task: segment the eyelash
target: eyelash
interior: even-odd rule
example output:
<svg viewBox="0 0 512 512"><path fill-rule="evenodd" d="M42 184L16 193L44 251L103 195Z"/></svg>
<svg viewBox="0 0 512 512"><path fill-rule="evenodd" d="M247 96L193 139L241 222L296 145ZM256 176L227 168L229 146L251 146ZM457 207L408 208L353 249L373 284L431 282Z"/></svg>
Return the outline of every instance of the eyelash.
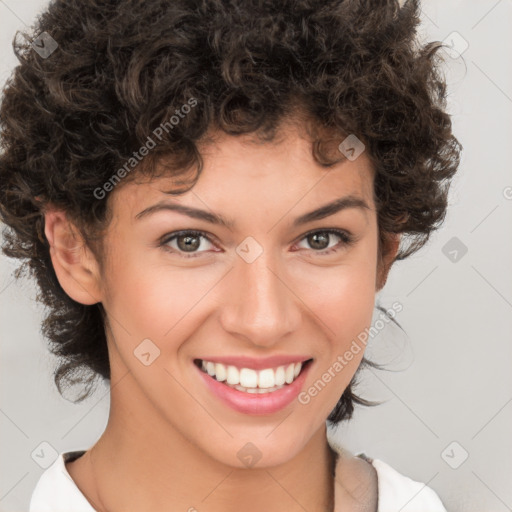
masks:
<svg viewBox="0 0 512 512"><path fill-rule="evenodd" d="M309 232L303 235L299 242L311 235L321 233L333 234L337 236L341 239L340 243L333 247L319 251L312 249L315 254L322 255L330 254L338 251L342 246L347 247L352 246L356 239L350 234L344 230L332 229L318 229ZM185 258L193 258L202 255L205 251L187 254L186 252L170 248L167 244L178 237L183 235L200 236L206 238L209 242L213 244L212 240L208 234L202 231L194 230L182 230L165 235L160 241L159 246L164 250L173 253L177 253L181 255Z"/></svg>

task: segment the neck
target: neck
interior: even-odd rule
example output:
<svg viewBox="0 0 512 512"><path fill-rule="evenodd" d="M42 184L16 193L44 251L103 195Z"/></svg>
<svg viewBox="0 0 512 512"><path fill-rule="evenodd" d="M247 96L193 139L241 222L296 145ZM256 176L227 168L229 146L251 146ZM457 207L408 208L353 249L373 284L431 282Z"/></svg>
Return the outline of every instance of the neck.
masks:
<svg viewBox="0 0 512 512"><path fill-rule="evenodd" d="M291 511L325 512L333 510L335 453L330 449L327 440L325 423L294 457L277 466L242 468L226 465L213 458L193 444L164 419L146 402L146 410L132 395L129 402L138 404L136 414L123 404L117 401L114 388L111 398L111 408L108 424L102 436L89 452L92 461L96 486L94 495L106 512L151 510L158 511L179 510L190 511L206 509L210 512L225 512L252 511L281 512L284 506Z"/></svg>

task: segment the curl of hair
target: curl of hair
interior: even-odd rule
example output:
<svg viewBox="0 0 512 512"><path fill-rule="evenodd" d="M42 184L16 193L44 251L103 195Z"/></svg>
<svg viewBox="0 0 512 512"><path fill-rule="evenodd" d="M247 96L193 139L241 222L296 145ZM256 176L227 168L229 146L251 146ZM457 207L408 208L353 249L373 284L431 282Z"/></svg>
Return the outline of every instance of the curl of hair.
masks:
<svg viewBox="0 0 512 512"><path fill-rule="evenodd" d="M38 299L49 308L42 327L52 353L60 359L53 378L61 394L64 384L84 384L86 389L77 402L88 396L95 378L111 379L102 304L86 305L73 301L62 289L54 271L44 230L44 210L49 203L64 210L98 256L102 254L101 237L110 220L109 199L97 199L95 194L151 136L157 145L116 187L139 176L156 177L163 173L186 177L191 168L198 170L194 179L178 182L194 186L203 168L199 146L213 128L233 135L254 133L265 143L273 140L282 120L298 119L310 132L314 158L326 168L344 158L340 151L327 154L331 143L354 133L363 142L375 170L374 195L378 210L380 249L390 233L403 233L397 261L420 249L445 218L449 182L458 168L461 146L452 134L450 117L446 112L446 84L440 72L440 43L419 44L415 34L420 21L419 0L407 0L402 6L395 0L212 0L52 0L27 35L16 34L12 45L19 62L5 85L0 110L0 217L4 224L3 254L21 259L39 285ZM350 384L328 419L336 423L351 417L355 403L370 404L353 393ZM35 51L29 41L46 31L59 45L46 59ZM153 131L168 122L159 139ZM168 120L179 115L179 122L171 126ZM197 104L184 114L191 99Z"/></svg>

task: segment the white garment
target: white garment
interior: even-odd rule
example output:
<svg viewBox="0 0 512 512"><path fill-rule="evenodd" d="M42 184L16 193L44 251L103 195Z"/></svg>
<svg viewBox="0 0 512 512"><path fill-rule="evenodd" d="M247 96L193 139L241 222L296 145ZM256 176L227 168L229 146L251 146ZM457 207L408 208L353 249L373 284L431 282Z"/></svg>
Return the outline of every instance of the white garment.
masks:
<svg viewBox="0 0 512 512"><path fill-rule="evenodd" d="M363 453L356 454L370 461L377 473L378 481L378 512L447 512L436 493L424 484L413 480L399 473L380 459L368 459ZM83 450L68 452L62 452L52 465L45 470L38 481L31 497L29 512L95 512L95 510L78 488L65 467L65 461L72 460L83 454ZM339 453L339 447L327 438L332 449Z"/></svg>

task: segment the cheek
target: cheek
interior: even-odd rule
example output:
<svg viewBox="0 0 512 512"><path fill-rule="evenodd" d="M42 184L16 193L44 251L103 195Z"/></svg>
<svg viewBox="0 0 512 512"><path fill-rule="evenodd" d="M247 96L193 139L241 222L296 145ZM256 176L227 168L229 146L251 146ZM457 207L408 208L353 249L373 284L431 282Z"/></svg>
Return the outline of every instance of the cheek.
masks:
<svg viewBox="0 0 512 512"><path fill-rule="evenodd" d="M325 384L326 390L323 403L317 402L317 406L325 408L324 412L328 412L332 409L358 369L365 352L366 330L370 327L375 303L376 255L377 245L370 240L351 254L341 265L328 269L319 269L309 276L308 281L303 288L305 294L310 290L304 302L311 305L319 327L323 329L325 342L316 373L312 378L312 383L319 381Z"/></svg>
<svg viewBox="0 0 512 512"><path fill-rule="evenodd" d="M371 323L375 298L374 275L370 272L358 272L354 271L340 277L336 283L332 283L321 291L321 300L315 304L319 315L327 327L326 332L329 345L327 349L328 359L325 364L326 368L320 371L325 371L329 369L339 375L336 386L344 389L356 371L364 354L366 346L361 340L364 333ZM332 366L334 361L340 363L344 368Z"/></svg>
<svg viewBox="0 0 512 512"><path fill-rule="evenodd" d="M128 355L146 338L154 342L163 355L171 353L179 348L179 341L187 338L198 321L197 316L202 310L205 297L219 279L219 274L206 267L189 268L167 265L161 261L155 262L142 262L143 258L132 252L112 267L108 279L108 292L107 309L115 321L114 325L119 351Z"/></svg>
<svg viewBox="0 0 512 512"><path fill-rule="evenodd" d="M371 323L375 300L376 258L367 256L373 254L372 248L366 248L354 253L349 260L329 269L322 268L314 270L310 269L307 281L303 281L302 289L306 304L312 309L324 326L328 338L341 348L355 337Z"/></svg>
<svg viewBox="0 0 512 512"><path fill-rule="evenodd" d="M323 330L325 342L322 349L315 374L310 376L309 382L299 399L300 403L311 404L316 410L315 417L327 417L341 397L359 367L365 351L365 331L371 324L375 300L375 272L372 263L368 262L339 268L332 278L317 282L313 298L310 293L317 323Z"/></svg>

